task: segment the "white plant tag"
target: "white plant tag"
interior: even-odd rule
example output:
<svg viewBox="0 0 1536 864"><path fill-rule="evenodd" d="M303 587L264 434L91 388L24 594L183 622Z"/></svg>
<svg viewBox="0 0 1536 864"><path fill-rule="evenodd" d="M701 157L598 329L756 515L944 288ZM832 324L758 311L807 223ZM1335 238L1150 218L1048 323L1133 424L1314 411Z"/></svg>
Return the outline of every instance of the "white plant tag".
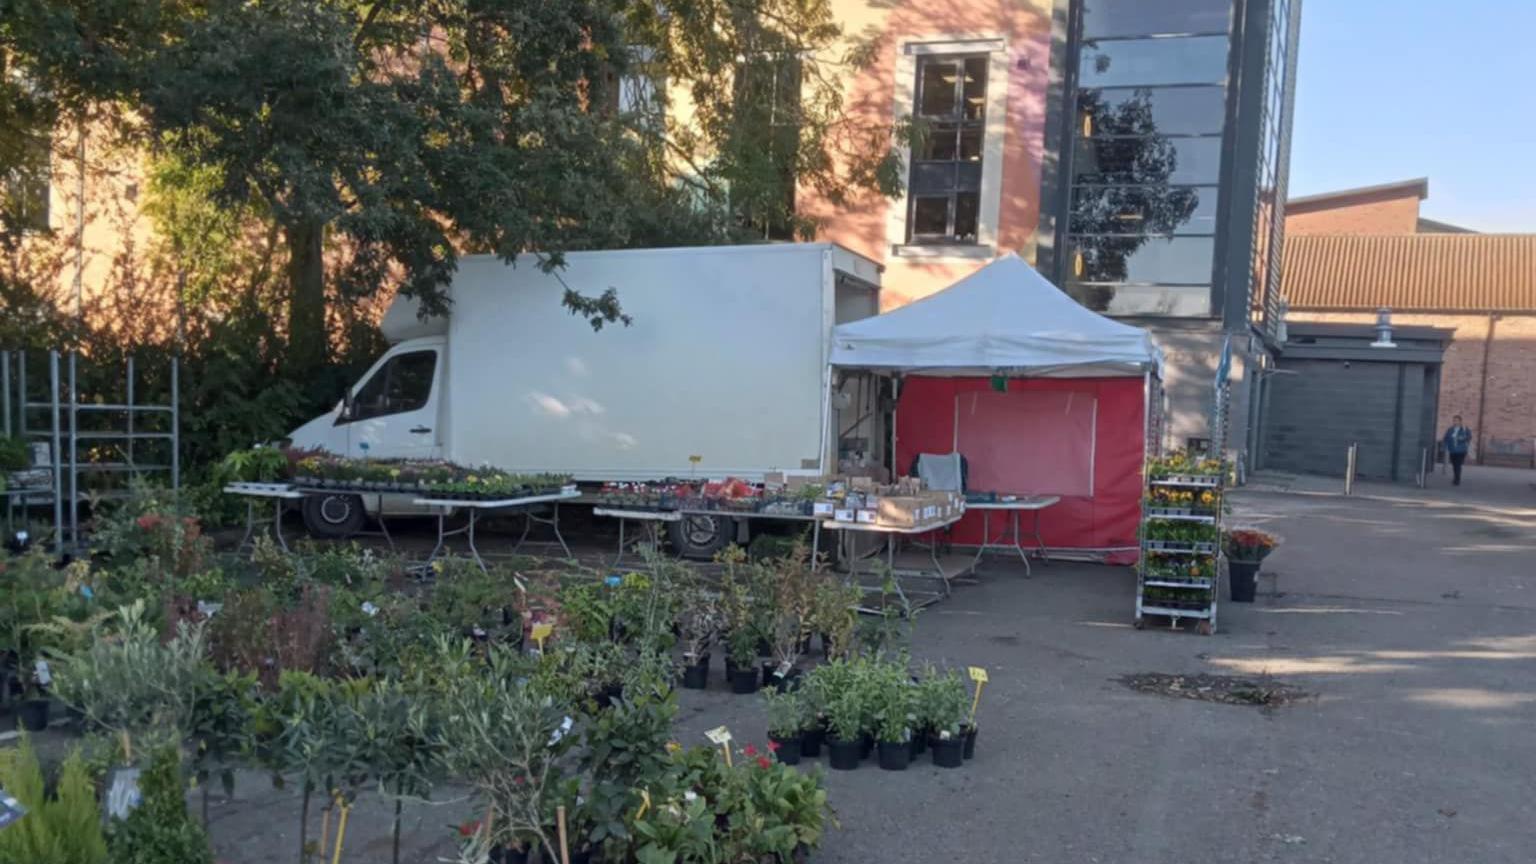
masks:
<svg viewBox="0 0 1536 864"><path fill-rule="evenodd" d="M560 725L551 735L548 746L552 747L558 743L573 727L573 719L569 716L565 716Z"/></svg>
<svg viewBox="0 0 1536 864"><path fill-rule="evenodd" d="M211 618L221 610L224 604L220 602L200 601L197 602L197 611L206 618Z"/></svg>
<svg viewBox="0 0 1536 864"><path fill-rule="evenodd" d="M39 684L45 687L51 685L51 673L47 661L39 658L35 663L34 672L34 677Z"/></svg>
<svg viewBox="0 0 1536 864"><path fill-rule="evenodd" d="M364 601L360 606L360 610L370 617L374 617L380 611L378 607L370 601Z"/></svg>
<svg viewBox="0 0 1536 864"><path fill-rule="evenodd" d="M705 732L706 737L713 743L717 745L723 746L732 740L732 736L727 727L722 725L722 726L709 730Z"/></svg>

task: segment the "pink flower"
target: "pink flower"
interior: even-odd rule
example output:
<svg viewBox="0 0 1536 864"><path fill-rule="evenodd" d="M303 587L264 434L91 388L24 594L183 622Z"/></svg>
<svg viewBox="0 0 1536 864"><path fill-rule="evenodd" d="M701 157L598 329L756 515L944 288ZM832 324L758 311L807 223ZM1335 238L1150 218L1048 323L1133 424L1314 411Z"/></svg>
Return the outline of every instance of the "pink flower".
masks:
<svg viewBox="0 0 1536 864"><path fill-rule="evenodd" d="M761 769L767 769L771 767L772 763L768 758L764 756L757 757L757 763Z"/></svg>
<svg viewBox="0 0 1536 864"><path fill-rule="evenodd" d="M458 828L461 837L469 837L475 834L480 830L481 824L478 820L462 823Z"/></svg>
<svg viewBox="0 0 1536 864"><path fill-rule="evenodd" d="M743 754L748 757L756 756L758 752L754 745L748 743L743 750Z"/></svg>
<svg viewBox="0 0 1536 864"><path fill-rule="evenodd" d="M781 744L776 741L770 739L767 745L768 749L772 752L776 753L781 749Z"/></svg>

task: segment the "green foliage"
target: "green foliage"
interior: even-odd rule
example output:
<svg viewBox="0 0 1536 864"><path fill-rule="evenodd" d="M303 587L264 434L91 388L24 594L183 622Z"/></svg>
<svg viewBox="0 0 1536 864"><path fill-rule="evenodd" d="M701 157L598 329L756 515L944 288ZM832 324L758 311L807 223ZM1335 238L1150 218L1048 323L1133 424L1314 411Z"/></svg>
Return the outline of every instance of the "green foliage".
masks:
<svg viewBox="0 0 1536 864"><path fill-rule="evenodd" d="M113 864L212 864L213 858L207 835L188 815L185 800L186 790L179 753L173 745L156 749L139 782L143 802L124 819L113 822L110 838L110 847Z"/></svg>
<svg viewBox="0 0 1536 864"><path fill-rule="evenodd" d="M206 662L207 648L202 626L183 627L172 639L163 643L155 629L146 622L143 601L118 610L114 633L103 627L82 651L61 658L55 671L55 696L82 713L89 724L142 747L175 745L195 727L195 709L200 699L218 683Z"/></svg>
<svg viewBox="0 0 1536 864"><path fill-rule="evenodd" d="M925 671L915 688L913 708L918 731L929 731L947 737L954 737L960 734L962 724L966 721L970 707L971 697L965 680L952 668L941 673L930 666Z"/></svg>
<svg viewBox="0 0 1536 864"><path fill-rule="evenodd" d="M576 829L582 831L585 841L597 846L608 844L618 846L629 839L629 832L623 817L640 803L635 790L658 782L670 763L665 748L677 709L675 698L668 694L660 698L622 699L611 708L594 716L583 732L584 749L581 765L592 778L574 813Z"/></svg>
<svg viewBox="0 0 1536 864"><path fill-rule="evenodd" d="M289 460L283 450L273 447L256 447L249 449L232 451L222 459L214 475L224 482L244 481L249 482L274 482L286 475Z"/></svg>
<svg viewBox="0 0 1536 864"><path fill-rule="evenodd" d="M18 746L0 751L0 786L29 810L23 819L0 832L0 862L7 864L99 864L107 859L107 846L101 830L93 781L78 750L72 751L62 765L56 788L51 796L45 794L44 777L29 737L23 736Z"/></svg>
<svg viewBox="0 0 1536 864"><path fill-rule="evenodd" d="M812 727L815 721L812 701L797 688L780 692L772 687L761 691L766 710L767 730L770 735L782 738L791 738Z"/></svg>
<svg viewBox="0 0 1536 864"><path fill-rule="evenodd" d="M15 471L26 469L31 466L31 458L30 451L25 441L19 438L0 436L0 472Z"/></svg>

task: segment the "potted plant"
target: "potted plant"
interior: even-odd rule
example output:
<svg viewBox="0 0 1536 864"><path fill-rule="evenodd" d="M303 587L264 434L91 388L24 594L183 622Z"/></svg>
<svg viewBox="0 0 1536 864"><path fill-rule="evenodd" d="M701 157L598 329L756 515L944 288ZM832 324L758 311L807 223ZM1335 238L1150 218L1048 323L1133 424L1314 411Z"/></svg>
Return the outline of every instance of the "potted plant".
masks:
<svg viewBox="0 0 1536 864"><path fill-rule="evenodd" d="M910 763L911 753L909 741L913 719L911 710L912 700L912 687L904 677L882 676L879 689L871 692L873 729L876 741L879 765L884 770L905 770Z"/></svg>
<svg viewBox="0 0 1536 864"><path fill-rule="evenodd" d="M918 713L920 721L928 727L929 744L934 764L939 767L958 768L963 763L969 705L969 698L964 680L954 670L926 675L917 688Z"/></svg>
<svg viewBox="0 0 1536 864"><path fill-rule="evenodd" d="M1223 540L1224 550L1228 559L1228 564L1231 599L1235 602L1253 602L1256 596L1257 576L1263 560L1275 549L1279 541L1277 537L1261 530L1239 528L1226 531Z"/></svg>
<svg viewBox="0 0 1536 864"><path fill-rule="evenodd" d="M851 770L857 768L863 754L863 744L865 708L863 694L858 687L851 687L833 695L825 706L829 736L826 741L830 755L831 767L835 770Z"/></svg>
<svg viewBox="0 0 1536 864"><path fill-rule="evenodd" d="M796 543L788 555L773 562L771 567L774 577L772 585L775 601L771 622L771 651L773 660L764 667L765 686L771 685L781 690L788 689L799 674L795 666L810 639L816 592L816 587L803 544Z"/></svg>
<svg viewBox="0 0 1536 864"><path fill-rule="evenodd" d="M680 635L684 648L684 660L683 687L691 689L706 689L711 646L719 636L722 622L721 610L716 596L699 586L691 586L683 595L681 612L678 618Z"/></svg>
<svg viewBox="0 0 1536 864"><path fill-rule="evenodd" d="M808 723L806 712L807 702L800 692L795 690L770 690L764 692L766 707L768 735L771 747L781 763L793 766L801 761L803 733Z"/></svg>

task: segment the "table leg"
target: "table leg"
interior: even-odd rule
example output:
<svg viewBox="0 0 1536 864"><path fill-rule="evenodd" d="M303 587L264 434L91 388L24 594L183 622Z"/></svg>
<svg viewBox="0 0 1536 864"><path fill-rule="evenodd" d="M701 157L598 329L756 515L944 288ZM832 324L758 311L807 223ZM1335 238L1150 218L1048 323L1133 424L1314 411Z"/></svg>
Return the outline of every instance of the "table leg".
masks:
<svg viewBox="0 0 1536 864"><path fill-rule="evenodd" d="M446 542L445 520L448 512L446 508L436 508L437 532L436 543L427 558L424 567L430 572L431 565L438 557Z"/></svg>
<svg viewBox="0 0 1536 864"><path fill-rule="evenodd" d="M982 510L983 518L983 535L982 540L978 547L973 563L972 568L973 573L979 566L983 556L990 542L990 531L989 524L990 510Z"/></svg>
<svg viewBox="0 0 1536 864"><path fill-rule="evenodd" d="M242 554L248 544L252 546L252 551L254 555L254 546L253 535L255 528L255 502L253 498L247 497L247 516L245 533L237 548L235 553L237 557Z"/></svg>
<svg viewBox="0 0 1536 864"><path fill-rule="evenodd" d="M284 498L274 498L274 507L273 530L277 542L284 553L291 553L283 534L282 527L282 519L286 503Z"/></svg>
<svg viewBox="0 0 1536 864"><path fill-rule="evenodd" d="M386 520L383 511L382 495L380 494L378 508L375 518L379 525L380 533L384 538L388 544L392 553L397 551L395 544L388 530Z"/></svg>
<svg viewBox="0 0 1536 864"><path fill-rule="evenodd" d="M1026 576L1032 576L1032 570L1027 553L1022 545L1021 534L1021 512L1017 510L1011 510L1011 516L1013 539L1013 546L1018 553L1026 569Z"/></svg>
<svg viewBox="0 0 1536 864"><path fill-rule="evenodd" d="M944 596L949 596L952 592L951 584L942 564L938 558L936 548L937 544L936 542L930 546L930 552L931 562L938 577L944 586Z"/></svg>
<svg viewBox="0 0 1536 864"><path fill-rule="evenodd" d="M488 569L477 548L475 540L475 529L478 516L479 508L469 508L469 516L467 530L468 546L473 558L484 574L488 573Z"/></svg>
<svg viewBox="0 0 1536 864"><path fill-rule="evenodd" d="M625 527L628 520L623 517L619 517L620 526L618 544L618 553L612 565L615 568L619 567L624 557L626 549L625 540Z"/></svg>
<svg viewBox="0 0 1536 864"><path fill-rule="evenodd" d="M1034 514L1033 530L1037 549L1040 558L1044 563L1049 564L1049 560L1047 548L1043 541L1043 538L1040 532L1041 509L1035 509Z"/></svg>
<svg viewBox="0 0 1536 864"><path fill-rule="evenodd" d="M552 504L552 515L550 523L554 532L556 538L565 554L566 559L571 559L572 555L570 550L563 538L559 524L559 511L560 505L557 501Z"/></svg>

